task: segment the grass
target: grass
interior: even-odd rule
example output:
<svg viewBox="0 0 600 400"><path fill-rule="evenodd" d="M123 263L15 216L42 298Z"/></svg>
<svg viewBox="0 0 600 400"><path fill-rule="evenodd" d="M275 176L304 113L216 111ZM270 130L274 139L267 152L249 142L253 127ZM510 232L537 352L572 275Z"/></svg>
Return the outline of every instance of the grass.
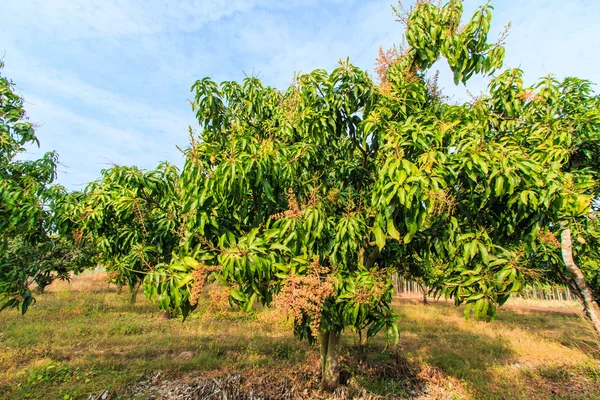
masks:
<svg viewBox="0 0 600 400"><path fill-rule="evenodd" d="M296 385L312 385L318 365L318 349L296 341L291 334L291 325L274 310L262 309L248 315L223 310L206 315L201 310L182 323L179 319L163 319L161 313L142 296L132 305L125 290L121 294L103 282L101 272L90 272L67 283L54 283L24 317L13 311L3 312L0 318L0 399L60 399L81 398L110 389L114 399L133 396L132 388L148 376L159 371L164 382L235 373L247 376L248 385L262 385L270 374L289 383L306 370L305 380ZM425 306L414 301L399 299L396 304L401 334L398 346L387 347L383 337L374 337L366 348L355 345L356 337L350 331L343 335L343 367L348 389L374 398L379 395L415 398L515 399L544 398L600 398L600 344L575 305L571 304L521 303L517 301L500 311L497 320L489 324L463 319L462 309L443 302ZM207 310L208 297L200 309Z"/></svg>

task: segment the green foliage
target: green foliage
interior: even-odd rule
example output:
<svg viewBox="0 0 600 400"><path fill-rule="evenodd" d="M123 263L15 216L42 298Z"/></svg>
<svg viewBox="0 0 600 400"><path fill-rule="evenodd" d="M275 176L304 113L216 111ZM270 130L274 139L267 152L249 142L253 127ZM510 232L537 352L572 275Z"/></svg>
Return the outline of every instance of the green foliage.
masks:
<svg viewBox="0 0 600 400"><path fill-rule="evenodd" d="M198 141L193 141L181 177L181 183L187 232L183 252L209 268L219 267L217 279L232 287L230 302L248 310L256 300L268 305L283 287L297 277L314 277L313 282L303 281L303 289L321 292L332 283L333 295L325 297L315 313L305 309L298 310L296 334L311 341L316 335L315 328L338 330L348 327L359 329L369 327L372 335L385 328L392 338L398 332L389 306L392 290L391 280L372 261L365 266L365 261L373 252L368 225L373 213L366 203L376 167L375 156L378 143L364 128L363 118L370 113L377 96L375 87L369 76L346 62L330 74L320 70L298 77L298 82L283 93L262 85L257 79L249 78L242 83L228 82L218 85L208 79L196 82L192 89L196 93L194 108L203 130ZM187 283L178 285L183 292L192 290ZM175 273L180 270L176 262L170 269ZM203 283L194 278L193 285Z"/></svg>
<svg viewBox="0 0 600 400"><path fill-rule="evenodd" d="M143 281L147 273L162 263L170 263L175 246L179 244L180 226L179 222L180 214L178 181L179 171L171 163L162 163L156 170L142 171L135 167L116 166L110 169L102 171L102 178L89 184L76 211L82 231L93 239L97 247L100 263L105 266L113 282L122 285L128 285L132 290Z"/></svg>
<svg viewBox="0 0 600 400"><path fill-rule="evenodd" d="M167 277L186 272L178 262L146 282L169 282L147 290L162 298L163 309L177 303L189 307L190 292L199 290L207 274L218 268L216 278L232 287L230 302L248 310L256 300L267 305L284 292L294 315L296 335L310 340L316 336L315 329L338 331L347 327L357 330L367 329L369 337L384 329L391 339L399 335L390 305L392 290L390 272L403 266L444 265L449 295L474 307L476 317L492 318L495 303L503 303L519 287L522 273L512 262L516 250L563 209L555 203L579 201L579 197L568 198L561 189L565 180L558 165L553 176L518 146L506 147L493 125L494 109L486 103L461 106L444 105L427 84L426 71L443 54L459 80L465 82L474 73L491 73L502 64L503 47L486 43L491 16L489 5L477 11L465 29L458 33L462 5L455 1L442 8L422 3L409 15L407 33L409 49L389 67L384 84L378 88L367 74L344 61L330 74L320 69L299 77L284 93L262 85L258 79L248 78L243 83L225 82L219 85L207 78L196 82L192 88L195 95L193 107L202 129L199 139L192 141L181 177L186 232L181 253L208 270L201 274L187 270L192 279ZM289 286L300 288L289 298ZM558 186L552 191L546 189L551 181ZM495 211L489 215L480 211L485 208ZM535 196L543 205L533 205Z"/></svg>
<svg viewBox="0 0 600 400"><path fill-rule="evenodd" d="M442 55L447 61L449 66L453 72L455 84L460 82L464 84L476 73L493 73L495 69L502 66L504 55L504 48L496 44L488 44L487 39L491 24L493 7L488 4L476 10L468 23L464 26L460 26L463 9L461 0L451 0L442 7L426 2L419 3L407 19L406 38L409 48L406 59L409 63L412 72L428 70Z"/></svg>
<svg viewBox="0 0 600 400"><path fill-rule="evenodd" d="M599 272L597 262L597 221L594 213L586 214L598 196L598 187L600 148L600 96L593 94L590 81L570 77L560 81L548 76L530 88L523 87L520 70L512 70L502 74L490 84L491 96L482 100L482 105L492 112L494 134L505 147L520 147L528 159L538 164L542 172L537 174L544 180L535 182L539 189L518 193L518 186L511 197L511 202L522 209L529 207L537 212L532 216L537 219L542 207L548 207L550 221L538 223L538 227L530 233L533 239L520 252L520 257L530 276L524 279L569 283L570 277L564 266L558 241L560 220L568 222L575 236L573 252L575 260L583 272L597 299ZM505 177L501 188L506 190L506 183L510 184ZM505 219L509 224L515 219ZM553 200L546 196L557 196Z"/></svg>
<svg viewBox="0 0 600 400"><path fill-rule="evenodd" d="M531 260L537 257L539 232L587 214L593 194L594 149L597 144L598 99L591 94L589 82L568 77L563 83L549 76L530 88L523 87L520 70L507 70L491 80L488 94L467 105L445 104L427 78L428 68L444 56L458 81L465 83L475 73L490 74L502 66L504 47L487 42L491 17L490 5L478 9L465 27L459 30L462 2L452 1L442 7L420 2L407 18L407 48L388 68L379 87L368 75L344 61L330 75L321 69L299 77L284 93L264 86L256 79L218 84L206 78L195 83L193 108L202 128L199 140L192 140L181 178L186 231L181 253L208 270L188 279L178 275L155 292L163 298L163 309L178 303L189 309L190 292L200 290L206 275L217 269L216 278L232 287L230 302L248 310L256 300L267 305L284 292L293 311L297 336L312 339L318 326L322 330L366 329L370 336L384 329L391 338L398 336L390 306L391 292L390 271L399 270L434 287L439 293L467 303L466 315L490 320L511 294L519 291L526 280L538 278L540 269L531 271ZM162 276L186 273L181 267L164 269ZM296 299L289 297L289 286L298 287Z"/></svg>
<svg viewBox="0 0 600 400"><path fill-rule="evenodd" d="M22 99L14 90L14 83L0 75L0 310L8 307L19 308L24 314L35 300L30 288L34 283L39 292L57 277L64 279L68 278L70 272L78 272L88 263L92 256L87 241L78 237L68 224L63 224L58 221L60 211L69 197L63 187L52 185L56 172L57 155L53 152L47 153L40 159L26 161L18 159L19 154L24 153L26 144L38 143L33 126L26 118ZM0 61L0 69L4 65Z"/></svg>
<svg viewBox="0 0 600 400"><path fill-rule="evenodd" d="M185 257L182 259L176 259L171 265L161 264L157 265L154 269L148 272L144 280L144 293L148 299L158 304L160 308L171 313L180 311L185 319L192 310L196 308L196 303L191 304L189 300L192 288L193 279L192 272L202 267L197 261L189 257Z"/></svg>
<svg viewBox="0 0 600 400"><path fill-rule="evenodd" d="M437 277L437 291L467 304L466 315L489 320L495 316L495 304L503 305L511 293L519 291L524 280L539 275L539 271L528 269L536 255L539 232L547 228L559 226L561 221L583 216L589 210L595 184L589 167L595 159L589 149L598 143L598 99L591 94L589 82L573 78L560 82L551 77L545 78L531 88L523 87L520 70L507 70L491 80L488 93L470 104L450 105L428 96L426 70L442 55L446 57L458 80L465 82L473 71L489 73L501 65L503 47L482 44L488 33L490 17L489 6L482 7L460 33L453 33L461 12L460 2L451 2L440 9L428 3L418 5L408 19L407 38L410 46L387 71L382 88L383 95L376 110L381 110L374 121L385 133L380 152L382 163L372 197L379 211L373 227L379 248L389 247L398 252L400 268L417 279ZM450 53L448 44L460 39L468 46ZM448 38L432 39L440 29L447 33ZM573 153L577 155L579 170L573 171ZM582 151L572 149L574 142L581 142Z"/></svg>
<svg viewBox="0 0 600 400"><path fill-rule="evenodd" d="M60 363L50 363L42 368L31 371L26 371L27 375L27 384L61 384L72 379L73 377L74 371L72 367L68 365L63 365Z"/></svg>

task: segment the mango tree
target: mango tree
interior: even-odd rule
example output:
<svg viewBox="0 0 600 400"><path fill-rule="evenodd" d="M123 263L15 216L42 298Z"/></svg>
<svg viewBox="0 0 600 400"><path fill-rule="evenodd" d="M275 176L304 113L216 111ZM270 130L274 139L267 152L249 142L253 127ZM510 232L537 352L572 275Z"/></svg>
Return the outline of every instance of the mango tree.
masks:
<svg viewBox="0 0 600 400"><path fill-rule="evenodd" d="M562 265L555 265L555 271L562 280L567 283L583 304L585 313L592 322L597 334L600 335L600 222L598 218L600 191L600 95L593 93L591 82L572 77L560 82L553 80L552 100L546 114L554 113L559 121L561 129L567 132L563 164L563 169L571 174L577 184L574 189L581 193L586 194L591 201L589 215L565 219L559 226L563 229L560 234L561 244ZM585 185L580 183L586 179L593 178L592 183Z"/></svg>
<svg viewBox="0 0 600 400"><path fill-rule="evenodd" d="M546 278L568 284L572 291L581 301L587 315L593 323L596 330L600 335L600 316L598 286L600 275L598 264L598 232L597 209L581 216L582 211L592 208L599 198L600 158L600 97L592 92L592 82L570 77L561 81L549 76L530 88L523 87L519 72L510 77L513 85L504 85L503 96L512 100L512 105L519 117L511 134L534 156L548 164L553 164L565 172L569 180L568 191L580 194L581 203L576 206L577 211L561 215L534 244L531 267L543 270ZM534 140L521 134L525 127L538 132ZM509 113L504 109L499 112Z"/></svg>
<svg viewBox="0 0 600 400"><path fill-rule="evenodd" d="M592 174L598 170L599 116L598 97L592 94L589 82L570 77L561 82L549 76L530 88L524 87L520 70L507 70L491 81L488 94L462 106L443 105L431 107L414 95L420 91L425 100L427 71L443 54L454 73L455 81L465 82L474 73L495 65L504 51L502 47L487 45L479 34L460 47L449 31L463 37L477 30L487 33L491 19L489 5L480 9L465 27L455 30L460 18L460 2L453 1L440 8L421 2L406 19L408 47L381 71L384 95L379 103L380 109L395 116L384 121L383 128L387 133L381 150L389 155L380 173L381 184L377 189L381 209L374 230L382 229L392 239L403 239L405 255L402 266L418 279L438 272L437 290L455 298L457 304L467 302L466 315L493 319L497 304L503 304L511 293L519 290L524 279L539 279L544 268L531 261L538 260L540 237L546 237L570 221L584 218L597 191ZM562 229L563 257L556 271L581 299L588 315L598 329L597 309L583 275L569 256L569 229ZM437 23L448 15L455 15L442 30ZM397 229L398 225L413 227L405 233Z"/></svg>
<svg viewBox="0 0 600 400"><path fill-rule="evenodd" d="M26 151L25 146L29 144L39 144L32 123L27 120L23 106L23 99L15 91L14 84L5 77L0 75L0 310L10 307L20 309L24 314L35 300L32 289L42 290L57 277L67 279L72 272L78 272L87 267L92 255L86 241L80 241L69 226L59 223L58 218L64 200L68 193L62 187L52 184L56 176L57 156L54 152L46 153L42 158L35 160L23 160L17 157ZM0 69L4 66L0 60Z"/></svg>
<svg viewBox="0 0 600 400"><path fill-rule="evenodd" d="M160 264L170 263L174 247L179 243L181 232L179 220L180 214L178 181L179 173L176 167L169 163L161 163L156 170L144 171L134 167L118 166L102 171L102 178L88 185L77 211L82 232L92 237L97 249L99 261L107 270L111 281L119 285L128 285L131 293L131 301L134 303L138 289L146 275Z"/></svg>
<svg viewBox="0 0 600 400"><path fill-rule="evenodd" d="M467 133L488 123L469 106L447 106L428 84L424 74L443 53L459 81L465 81L474 73L490 73L502 64L503 47L486 42L491 17L489 5L477 11L465 29L458 30L462 3L454 1L441 8L421 2L410 15L407 36L410 45L388 69L384 85L377 86L367 74L346 62L329 74L320 69L299 77L284 93L262 85L258 79L248 78L243 83L225 82L219 85L207 78L196 82L191 90L196 94L192 104L202 130L199 139L192 142L181 177L186 232L180 256L170 274L179 276L162 295L192 309L209 274L231 287L230 302L248 310L256 301L283 306L294 319L294 332L298 337L321 342L322 388L332 390L339 384L338 361L340 335L343 329L366 330L369 337L383 330L391 340L399 336L391 306L392 290L390 275L402 262L451 262L452 271L466 271L482 280L502 269L502 294L488 293L480 286L451 277L461 289L451 294L475 307L476 315L492 316L490 302L500 302L520 275L505 267L511 254L494 243L518 230L514 226L490 235L481 229L483 223L468 218L486 203L472 181L475 171L472 149L480 146L482 132ZM501 144L493 143L481 148L483 152L497 151L496 162L502 164ZM504 207L510 198L506 194L493 207ZM485 174L486 188L499 186ZM520 222L529 216L514 208ZM516 149L515 163L526 158Z"/></svg>

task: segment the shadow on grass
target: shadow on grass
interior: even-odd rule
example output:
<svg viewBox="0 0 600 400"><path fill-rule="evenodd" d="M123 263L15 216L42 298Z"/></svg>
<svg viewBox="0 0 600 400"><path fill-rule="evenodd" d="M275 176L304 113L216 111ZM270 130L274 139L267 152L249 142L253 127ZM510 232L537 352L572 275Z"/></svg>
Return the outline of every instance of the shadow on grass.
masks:
<svg viewBox="0 0 600 400"><path fill-rule="evenodd" d="M384 338L376 337L366 348L355 346L349 348L349 366L362 385L374 394L383 395L391 393L407 398L419 397L427 393L429 384L433 381L444 379L442 375L453 377L459 380L463 380L476 387L496 379L494 367L512 362L514 354L507 340L500 337L490 337L484 334L477 334L466 330L454 323L434 324L424 326L412 323L405 315L401 320L399 345L386 348Z"/></svg>
<svg viewBox="0 0 600 400"><path fill-rule="evenodd" d="M436 303L430 306L403 304L397 308L399 315L400 338L399 349L406 357L422 366L429 365L441 371L449 380L456 379L465 383L468 390L476 398L547 398L562 392L568 398L576 398L585 394L596 383L598 367L593 360L587 361L588 365L562 358L573 349L590 357L598 357L598 344L586 321L575 313L527 309L499 309L497 320L490 323L463 320L463 308L446 303ZM581 384L568 386L566 378L560 381L562 386L554 385L551 378L552 372L568 370L567 375ZM555 348L557 343L570 350L555 355L556 361L548 361L547 349ZM523 349L522 340L531 345L532 349ZM543 363L545 370L534 366ZM528 358L534 363L532 367L529 363Z"/></svg>

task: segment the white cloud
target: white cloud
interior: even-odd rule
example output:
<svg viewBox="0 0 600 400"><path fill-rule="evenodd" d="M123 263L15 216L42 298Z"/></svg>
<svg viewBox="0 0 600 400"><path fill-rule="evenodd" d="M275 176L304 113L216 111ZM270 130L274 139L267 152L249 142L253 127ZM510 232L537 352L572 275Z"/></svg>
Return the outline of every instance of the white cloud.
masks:
<svg viewBox="0 0 600 400"><path fill-rule="evenodd" d="M4 29L22 32L36 32L55 35L63 39L73 39L155 34L170 31L196 31L208 24L239 13L247 13L258 8L265 8L275 10L283 10L303 6L327 3L323 1L305 1L297 0L285 2L274 0L154 0L135 1L125 0L27 0L4 0L3 8L10 11L10 17L3 20ZM339 4L341 0L326 1Z"/></svg>

